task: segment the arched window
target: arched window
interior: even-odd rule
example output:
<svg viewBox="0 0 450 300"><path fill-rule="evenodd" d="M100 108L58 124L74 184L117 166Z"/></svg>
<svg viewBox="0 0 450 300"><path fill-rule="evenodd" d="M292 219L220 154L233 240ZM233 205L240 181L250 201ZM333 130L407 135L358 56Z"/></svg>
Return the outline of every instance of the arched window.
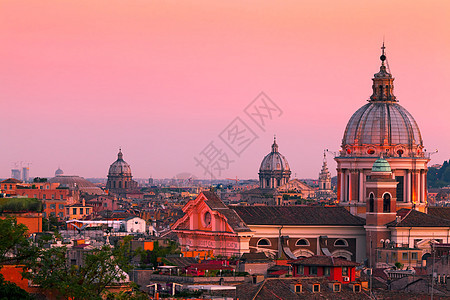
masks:
<svg viewBox="0 0 450 300"><path fill-rule="evenodd" d="M303 238L299 239L298 239L295 245L298 246L309 246L310 244L308 240Z"/></svg>
<svg viewBox="0 0 450 300"><path fill-rule="evenodd" d="M261 239L257 242L257 246L270 246L271 244L269 240L267 239L263 239L265 238Z"/></svg>
<svg viewBox="0 0 450 300"><path fill-rule="evenodd" d="M369 198L369 212L374 212L374 194L372 193L370 193Z"/></svg>
<svg viewBox="0 0 450 300"><path fill-rule="evenodd" d="M346 247L348 246L348 242L344 239L338 239L334 242L334 246Z"/></svg>
<svg viewBox="0 0 450 300"><path fill-rule="evenodd" d="M390 212L391 210L390 206L391 198L389 193L385 193L383 196L383 212Z"/></svg>

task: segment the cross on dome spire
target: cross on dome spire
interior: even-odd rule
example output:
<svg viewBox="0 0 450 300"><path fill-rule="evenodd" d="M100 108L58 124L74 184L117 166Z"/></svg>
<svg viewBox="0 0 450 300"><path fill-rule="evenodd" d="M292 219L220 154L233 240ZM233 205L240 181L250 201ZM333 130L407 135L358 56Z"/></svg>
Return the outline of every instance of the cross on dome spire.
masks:
<svg viewBox="0 0 450 300"><path fill-rule="evenodd" d="M276 142L276 135L274 135L274 142L272 146L272 152L278 152L278 146Z"/></svg>
<svg viewBox="0 0 450 300"><path fill-rule="evenodd" d="M121 148L119 148L118 159L121 160L123 159L123 155L121 151Z"/></svg>
<svg viewBox="0 0 450 300"><path fill-rule="evenodd" d="M396 98L393 93L393 87L394 89L393 83L394 79L391 74L387 71L385 63L386 59L385 47L384 40L381 49L382 53L380 57L381 62L380 71L374 75L373 82L372 90L373 88L373 93L369 101L397 102Z"/></svg>

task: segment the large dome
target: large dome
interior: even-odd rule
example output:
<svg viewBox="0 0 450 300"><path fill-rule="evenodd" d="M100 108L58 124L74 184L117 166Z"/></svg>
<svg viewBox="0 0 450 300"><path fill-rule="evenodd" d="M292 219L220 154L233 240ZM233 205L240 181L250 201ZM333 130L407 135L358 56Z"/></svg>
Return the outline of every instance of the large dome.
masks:
<svg viewBox="0 0 450 300"><path fill-rule="evenodd" d="M131 176L131 170L130 165L123 160L123 155L121 151L119 151L118 155L118 159L112 164L111 165L109 169L108 176L117 176L121 175L122 176L124 175Z"/></svg>
<svg viewBox="0 0 450 300"><path fill-rule="evenodd" d="M406 156L410 157L423 155L423 143L419 128L416 122L410 113L398 103L393 93L394 87L393 83L394 79L387 69L385 64L384 45L383 48L383 54L380 58L382 62L379 73L374 74L372 90L373 88L373 93L367 103L355 112L350 119L346 127L342 141L342 156L371 156L386 155L387 157L400 156Z"/></svg>
<svg viewBox="0 0 450 300"><path fill-rule="evenodd" d="M267 171L290 171L290 168L286 158L278 152L278 146L276 142L276 140L274 140L274 142L272 146L272 152L267 155L266 155L262 161L260 168L260 172Z"/></svg>
<svg viewBox="0 0 450 300"><path fill-rule="evenodd" d="M410 146L417 145L422 145L422 139L418 125L412 116L408 111L398 104L393 102L372 102L365 105L355 112L348 122L342 141L343 145L350 145L354 144L361 145L370 145L368 144L381 145L386 144L392 146L401 144Z"/></svg>

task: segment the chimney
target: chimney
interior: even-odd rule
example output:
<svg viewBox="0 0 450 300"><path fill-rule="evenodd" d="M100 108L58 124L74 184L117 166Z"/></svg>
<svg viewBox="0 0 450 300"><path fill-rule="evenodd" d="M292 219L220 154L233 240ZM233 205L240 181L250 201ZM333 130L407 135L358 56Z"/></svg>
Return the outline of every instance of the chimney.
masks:
<svg viewBox="0 0 450 300"><path fill-rule="evenodd" d="M82 205L84 208L85 204L85 199L83 197L82 201Z"/></svg>

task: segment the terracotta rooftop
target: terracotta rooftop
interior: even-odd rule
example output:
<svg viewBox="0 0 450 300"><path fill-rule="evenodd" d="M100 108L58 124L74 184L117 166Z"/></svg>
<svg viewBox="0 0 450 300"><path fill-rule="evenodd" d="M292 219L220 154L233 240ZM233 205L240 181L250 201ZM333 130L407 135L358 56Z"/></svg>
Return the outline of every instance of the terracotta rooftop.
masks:
<svg viewBox="0 0 450 300"><path fill-rule="evenodd" d="M450 219L445 219L435 216L431 214L427 214L411 209L407 209L403 208L397 212L397 216L401 216L401 220L399 222L395 221L390 222L386 224L389 227L450 227Z"/></svg>
<svg viewBox="0 0 450 300"><path fill-rule="evenodd" d="M255 253L244 253L240 258L241 261L250 262L257 262L266 261L270 261L270 260L266 255L264 252L257 252Z"/></svg>
<svg viewBox="0 0 450 300"><path fill-rule="evenodd" d="M334 267L341 266L356 266L354 267L361 265L358 263L354 262L341 258L334 257L321 255L322 256L314 256L302 258L295 260L294 260L289 263L295 265L316 266L336 266Z"/></svg>
<svg viewBox="0 0 450 300"><path fill-rule="evenodd" d="M227 218L228 224L232 227L235 232L251 231L246 225L242 219L236 212L225 205L217 195L213 192L202 192L204 196L205 196L207 200L205 202L211 209L219 212Z"/></svg>
<svg viewBox="0 0 450 300"><path fill-rule="evenodd" d="M18 180L14 178L10 178L5 180L4 180L0 182L1 183L22 183L22 181L20 180Z"/></svg>
<svg viewBox="0 0 450 300"><path fill-rule="evenodd" d="M341 299L370 299L368 292L363 290L359 293L354 293L350 287L346 285L341 285L341 292L333 292L328 285L330 281L322 277L304 277L302 278L269 278L257 285L251 284L243 284L237 287L237 297L242 300L261 300L272 299L283 300L306 299L332 299L336 300ZM320 284L320 292L313 293L309 287L312 284ZM302 285L302 293L295 293L294 289L295 285Z"/></svg>
<svg viewBox="0 0 450 300"><path fill-rule="evenodd" d="M429 207L428 210L428 215L430 215L444 219L450 220L450 207Z"/></svg>
<svg viewBox="0 0 450 300"><path fill-rule="evenodd" d="M286 206L233 206L231 207L238 214L247 225L299 225L352 226L361 226L365 225L365 219L350 214L344 207L334 207Z"/></svg>
<svg viewBox="0 0 450 300"><path fill-rule="evenodd" d="M226 209L227 207L215 193L210 191L205 191L201 193L208 199L205 202L210 208L214 210L217 209L224 208Z"/></svg>

